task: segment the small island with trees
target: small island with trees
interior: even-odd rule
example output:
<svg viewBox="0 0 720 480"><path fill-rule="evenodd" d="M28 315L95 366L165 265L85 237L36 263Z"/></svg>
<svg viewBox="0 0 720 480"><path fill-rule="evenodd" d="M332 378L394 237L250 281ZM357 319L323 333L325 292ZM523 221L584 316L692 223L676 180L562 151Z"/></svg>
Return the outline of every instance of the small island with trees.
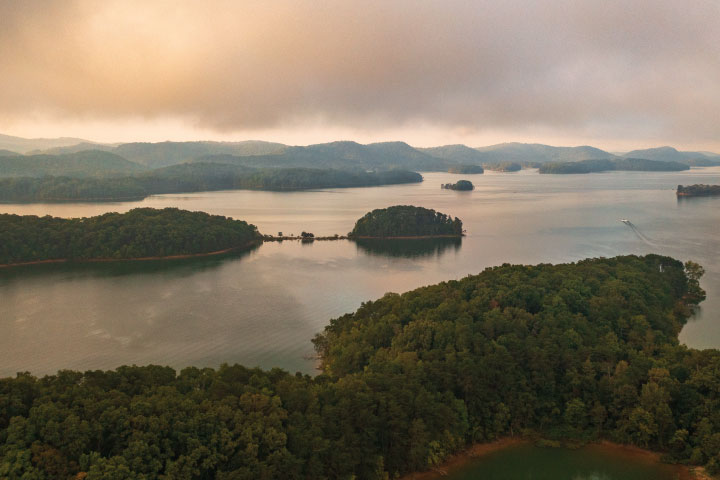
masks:
<svg viewBox="0 0 720 480"><path fill-rule="evenodd" d="M463 233L461 220L427 208L405 205L400 205L381 209L376 209L368 213L357 221L353 230L348 234L348 238L383 238L387 239L420 238L461 237Z"/></svg>
<svg viewBox="0 0 720 480"><path fill-rule="evenodd" d="M474 189L473 183L467 180L460 180L452 185L452 183L442 184L440 189L446 189L460 191L470 191Z"/></svg>
<svg viewBox="0 0 720 480"><path fill-rule="evenodd" d="M8 214L0 214L0 265L5 266L35 263L56 263L70 261L97 261L171 259L218 254L236 250L249 249L263 241L255 226L242 221L201 212L193 212L171 208L160 209L138 208L125 213L109 213L95 217L66 219L48 216L23 216Z"/></svg>
<svg viewBox="0 0 720 480"><path fill-rule="evenodd" d="M448 173L461 174L484 174L484 168L479 165L456 165L458 166L453 166L448 169Z"/></svg>
<svg viewBox="0 0 720 480"><path fill-rule="evenodd" d="M696 184L688 186L678 185L676 193L678 197L685 197L708 196L720 196L720 185L714 185Z"/></svg>

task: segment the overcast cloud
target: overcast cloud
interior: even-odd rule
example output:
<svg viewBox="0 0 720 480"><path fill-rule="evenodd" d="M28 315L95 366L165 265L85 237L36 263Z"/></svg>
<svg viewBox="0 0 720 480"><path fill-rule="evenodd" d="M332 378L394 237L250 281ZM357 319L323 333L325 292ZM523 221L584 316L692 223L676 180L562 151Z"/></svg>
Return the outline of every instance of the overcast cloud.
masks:
<svg viewBox="0 0 720 480"><path fill-rule="evenodd" d="M20 1L0 0L0 126L25 122L36 116L61 121L104 123L181 118L200 129L226 133L302 129L303 124L373 131L431 125L438 132L507 132L546 131L569 144L585 138L607 138L606 145L626 141L670 143L720 148L720 1L623 0L553 1L242 1Z"/></svg>

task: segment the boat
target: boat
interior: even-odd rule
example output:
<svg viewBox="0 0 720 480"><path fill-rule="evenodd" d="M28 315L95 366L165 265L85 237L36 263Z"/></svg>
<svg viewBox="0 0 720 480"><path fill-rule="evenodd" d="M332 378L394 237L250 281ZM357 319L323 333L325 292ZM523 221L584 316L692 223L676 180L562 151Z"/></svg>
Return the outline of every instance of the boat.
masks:
<svg viewBox="0 0 720 480"><path fill-rule="evenodd" d="M626 224L630 224L630 221L627 219L620 219L621 222Z"/></svg>

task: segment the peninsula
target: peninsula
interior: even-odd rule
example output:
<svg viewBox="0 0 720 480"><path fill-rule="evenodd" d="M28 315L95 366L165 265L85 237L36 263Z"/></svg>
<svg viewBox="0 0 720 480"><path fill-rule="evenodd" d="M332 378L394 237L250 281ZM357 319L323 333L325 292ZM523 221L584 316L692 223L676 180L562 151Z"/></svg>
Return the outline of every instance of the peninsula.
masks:
<svg viewBox="0 0 720 480"><path fill-rule="evenodd" d="M582 260L573 264L528 266L504 264L470 276L363 303L357 311L334 319L313 341L323 369L318 377L225 364L216 369L188 367L180 371L157 365L120 367L112 371L63 371L39 379L26 372L0 380L0 398L7 407L0 409L0 473L30 471L38 478L346 478L372 479L393 478L442 465L444 460L474 444L486 444L497 439L535 434L550 441L595 442L607 439L661 452L667 461L704 466L711 475L719 470L718 376L720 355L716 349L698 350L679 344L677 335L695 305L705 297L698 283L702 267L655 255Z"/></svg>
<svg viewBox="0 0 720 480"><path fill-rule="evenodd" d="M234 250L247 249L262 242L262 238L254 225L220 216L169 208L162 209L138 208L123 214L111 213L93 217L67 219L47 216L43 217L0 214L0 265L7 266L34 263L50 263L76 261L146 260L178 258L224 253Z"/></svg>

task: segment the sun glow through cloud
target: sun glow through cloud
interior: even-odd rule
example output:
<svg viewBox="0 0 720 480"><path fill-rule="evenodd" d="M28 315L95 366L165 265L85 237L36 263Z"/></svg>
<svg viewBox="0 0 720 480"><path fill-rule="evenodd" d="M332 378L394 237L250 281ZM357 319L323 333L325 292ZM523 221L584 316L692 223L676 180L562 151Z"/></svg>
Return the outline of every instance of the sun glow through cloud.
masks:
<svg viewBox="0 0 720 480"><path fill-rule="evenodd" d="M0 4L0 55L3 59L3 73L0 77L0 131L29 137L76 136L104 142L208 139L227 140L254 138L302 144L350 138L363 142L396 139L423 146L460 142L475 146L512 140L573 145L589 143L618 150L666 144L695 149L720 149L720 91L719 32L720 8L716 2L695 1L691 8L674 1L602 2L581 1L425 2L197 2L83 1L7 2Z"/></svg>

